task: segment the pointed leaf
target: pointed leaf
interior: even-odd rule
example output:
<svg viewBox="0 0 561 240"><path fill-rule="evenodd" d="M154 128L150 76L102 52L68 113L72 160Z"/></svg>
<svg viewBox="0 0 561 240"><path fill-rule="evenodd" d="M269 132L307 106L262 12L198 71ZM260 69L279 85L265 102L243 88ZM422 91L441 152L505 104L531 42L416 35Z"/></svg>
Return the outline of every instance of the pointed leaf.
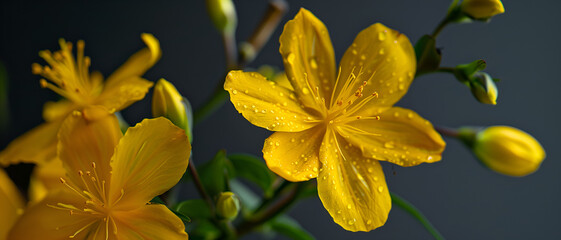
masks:
<svg viewBox="0 0 561 240"><path fill-rule="evenodd" d="M186 216L188 216L193 219L196 220L208 219L212 217L211 211L208 207L207 203L202 199L192 199L194 200L190 200L184 201L180 203L173 207L173 209L177 212Z"/></svg>
<svg viewBox="0 0 561 240"><path fill-rule="evenodd" d="M271 191L271 187L274 179L274 175L272 173L267 167L262 159L248 154L232 154L228 156L228 158L232 164L235 170L235 176L230 177L240 177L248 180L255 183L266 193Z"/></svg>

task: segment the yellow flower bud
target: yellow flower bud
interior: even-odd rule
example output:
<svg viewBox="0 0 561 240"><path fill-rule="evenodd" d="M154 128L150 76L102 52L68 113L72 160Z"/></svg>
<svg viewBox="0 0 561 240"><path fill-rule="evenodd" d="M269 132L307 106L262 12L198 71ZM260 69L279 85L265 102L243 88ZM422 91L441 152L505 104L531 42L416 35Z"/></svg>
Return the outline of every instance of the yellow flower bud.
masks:
<svg viewBox="0 0 561 240"><path fill-rule="evenodd" d="M217 202L217 211L219 215L227 219L228 219L232 220L236 218L240 210L240 203L238 198L234 193L230 192L224 192L220 194L220 195Z"/></svg>
<svg viewBox="0 0 561 240"><path fill-rule="evenodd" d="M210 17L213 23L217 29L222 33L232 33L235 29L237 25L237 16L234 4L231 0L206 0L207 10Z"/></svg>
<svg viewBox="0 0 561 240"><path fill-rule="evenodd" d="M174 85L164 79L161 79L155 84L152 102L152 109L153 117L158 117L162 116L167 118L177 126L185 130L189 138L192 139L189 125L189 121L186 108L185 102L183 97L177 90Z"/></svg>
<svg viewBox="0 0 561 240"><path fill-rule="evenodd" d="M473 143L473 150L475 154L486 166L495 171L506 175L519 177L527 175L537 170L546 156L545 151L537 140L527 133L516 128L505 126L491 126L479 132L475 135L475 140Z"/></svg>
<svg viewBox="0 0 561 240"><path fill-rule="evenodd" d="M487 73L479 72L475 74L477 78L469 83L470 87L472 93L478 101L485 104L489 104L496 105L496 101L498 97L498 90L495 84L493 79Z"/></svg>
<svg viewBox="0 0 561 240"><path fill-rule="evenodd" d="M461 10L468 15L476 19L486 19L505 12L504 6L500 0L464 0L461 4Z"/></svg>

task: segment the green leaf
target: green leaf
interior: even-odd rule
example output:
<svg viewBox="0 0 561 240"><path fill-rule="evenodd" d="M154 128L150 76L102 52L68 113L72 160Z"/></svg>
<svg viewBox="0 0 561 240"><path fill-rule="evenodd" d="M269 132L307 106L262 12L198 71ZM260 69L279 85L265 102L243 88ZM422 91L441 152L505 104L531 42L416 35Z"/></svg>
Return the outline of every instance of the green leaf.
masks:
<svg viewBox="0 0 561 240"><path fill-rule="evenodd" d="M208 207L207 203L202 199L192 199L194 200L189 200L178 203L177 205L172 208L177 212L190 217L191 218L195 220L208 219L212 217L211 211Z"/></svg>
<svg viewBox="0 0 561 240"><path fill-rule="evenodd" d="M199 167L198 171L200 175L201 182L211 197L217 196L220 192L226 191L227 184L226 183L227 179L226 164L227 159L225 150L220 150L215 156L212 160Z"/></svg>
<svg viewBox="0 0 561 240"><path fill-rule="evenodd" d="M229 177L240 177L248 180L255 183L266 193L270 192L274 177L272 173L265 164L263 160L257 157L247 154L232 154L228 156L228 158L232 164L235 170L235 175Z"/></svg>
<svg viewBox="0 0 561 240"><path fill-rule="evenodd" d="M218 239L221 235L221 231L211 222L206 220L202 220L202 221L195 222L197 223L187 225L186 230L189 234L189 239L194 240L211 240Z"/></svg>
<svg viewBox="0 0 561 240"><path fill-rule="evenodd" d="M282 215L272 220L267 223L273 231L295 240L314 240L315 238L308 232L304 229L300 225L297 221L285 215Z"/></svg>
<svg viewBox="0 0 561 240"><path fill-rule="evenodd" d="M417 42L415 46L415 51L417 59L417 75L420 75L426 73L435 71L440 65L441 59L441 55L439 51L436 47L436 39L429 35L425 35L420 38Z"/></svg>
<svg viewBox="0 0 561 240"><path fill-rule="evenodd" d="M467 64L464 64L456 66L456 71L457 71L456 75L460 74L459 76L455 76L459 79L458 80L462 81L462 82L466 80L469 81L475 73L476 73L485 69L486 67L486 63L484 60L480 59Z"/></svg>

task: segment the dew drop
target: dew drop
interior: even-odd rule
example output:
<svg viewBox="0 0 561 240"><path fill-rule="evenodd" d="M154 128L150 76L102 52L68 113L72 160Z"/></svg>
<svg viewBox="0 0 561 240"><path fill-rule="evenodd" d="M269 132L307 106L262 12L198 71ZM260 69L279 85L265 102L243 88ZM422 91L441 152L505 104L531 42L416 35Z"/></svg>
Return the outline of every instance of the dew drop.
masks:
<svg viewBox="0 0 561 240"><path fill-rule="evenodd" d="M287 57L287 61L291 64L293 64L295 59L295 55L293 53L289 53Z"/></svg>
<svg viewBox="0 0 561 240"><path fill-rule="evenodd" d="M411 119L414 117L413 113L408 113L407 116L410 120Z"/></svg>
<svg viewBox="0 0 561 240"><path fill-rule="evenodd" d="M372 224L372 220L367 220L366 224L368 225Z"/></svg>
<svg viewBox="0 0 561 240"><path fill-rule="evenodd" d="M238 92L237 90L233 90L232 92L235 96Z"/></svg>
<svg viewBox="0 0 561 240"><path fill-rule="evenodd" d="M381 55L384 55L385 53L384 47L383 49L382 47L379 51L380 56Z"/></svg>
<svg viewBox="0 0 561 240"><path fill-rule="evenodd" d="M384 143L384 147L386 148L390 148L389 149L396 147L395 146L393 141L389 141L389 142Z"/></svg>
<svg viewBox="0 0 561 240"><path fill-rule="evenodd" d="M310 60L310 65L312 69L317 69L318 67L316 60L313 58Z"/></svg>
<svg viewBox="0 0 561 240"><path fill-rule="evenodd" d="M379 186L378 189L378 190L380 193L383 192L384 189L383 186Z"/></svg>
<svg viewBox="0 0 561 240"><path fill-rule="evenodd" d="M378 38L380 41L384 41L386 38L386 33L384 32L379 32L378 34Z"/></svg>
<svg viewBox="0 0 561 240"><path fill-rule="evenodd" d="M348 204L347 207L349 209L353 208L352 207L351 204Z"/></svg>
<svg viewBox="0 0 561 240"><path fill-rule="evenodd" d="M375 176L374 179L374 181L378 181L378 177Z"/></svg>
<svg viewBox="0 0 561 240"><path fill-rule="evenodd" d="M310 93L309 89L304 87L303 89L302 87L302 91L304 95L308 95Z"/></svg>
<svg viewBox="0 0 561 240"><path fill-rule="evenodd" d="M366 170L370 173L374 172L373 171L373 168L369 168Z"/></svg>

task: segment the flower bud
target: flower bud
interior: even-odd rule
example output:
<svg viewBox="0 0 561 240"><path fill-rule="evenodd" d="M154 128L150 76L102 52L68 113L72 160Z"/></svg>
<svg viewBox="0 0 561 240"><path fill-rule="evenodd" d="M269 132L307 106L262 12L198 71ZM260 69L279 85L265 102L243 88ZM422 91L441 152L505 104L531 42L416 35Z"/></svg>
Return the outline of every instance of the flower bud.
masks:
<svg viewBox="0 0 561 240"><path fill-rule="evenodd" d="M230 34L234 31L237 26L237 17L235 8L234 4L232 0L206 0L207 10L210 17L217 30L224 34Z"/></svg>
<svg viewBox="0 0 561 240"><path fill-rule="evenodd" d="M474 97L480 102L485 104L489 104L496 105L496 101L498 96L498 90L495 84L493 79L486 73L482 72L478 72L474 75L474 79L469 82L469 86Z"/></svg>
<svg viewBox="0 0 561 240"><path fill-rule="evenodd" d="M472 129L466 128L460 129L460 137L466 141L471 146L474 153L484 165L496 172L510 176L520 177L532 173L538 169L546 155L544 150L537 140L527 133L516 128L505 126L492 126L475 133Z"/></svg>
<svg viewBox="0 0 561 240"><path fill-rule="evenodd" d="M496 15L504 13L505 9L501 1L499 0L464 0L461 4L461 10L466 14L476 19L487 19L492 17Z"/></svg>
<svg viewBox="0 0 561 240"><path fill-rule="evenodd" d="M234 193L230 192L222 192L219 196L217 203L217 213L221 216L227 219L232 220L236 218L240 210L240 203L238 198Z"/></svg>
<svg viewBox="0 0 561 240"><path fill-rule="evenodd" d="M192 139L188 115L190 110L186 108L188 108L188 104L182 96L177 90L174 85L164 79L160 79L156 84L154 88L153 98L152 103L152 109L153 117L158 117L162 116L167 118L173 123L177 126L185 130L190 140Z"/></svg>

